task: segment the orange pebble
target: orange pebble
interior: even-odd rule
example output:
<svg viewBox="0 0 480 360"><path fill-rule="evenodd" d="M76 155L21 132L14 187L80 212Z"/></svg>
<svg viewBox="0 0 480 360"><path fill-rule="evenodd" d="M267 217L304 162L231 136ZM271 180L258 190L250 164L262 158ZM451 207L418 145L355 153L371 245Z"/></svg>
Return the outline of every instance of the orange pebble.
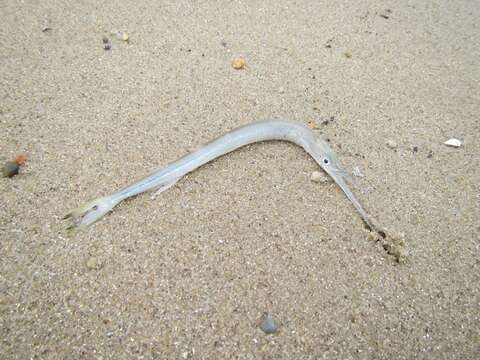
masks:
<svg viewBox="0 0 480 360"><path fill-rule="evenodd" d="M242 58L237 58L233 60L231 64L234 69L239 70L244 68L246 64L246 61Z"/></svg>
<svg viewBox="0 0 480 360"><path fill-rule="evenodd" d="M19 166L24 164L26 162L27 158L25 154L17 154L15 158L15 161Z"/></svg>

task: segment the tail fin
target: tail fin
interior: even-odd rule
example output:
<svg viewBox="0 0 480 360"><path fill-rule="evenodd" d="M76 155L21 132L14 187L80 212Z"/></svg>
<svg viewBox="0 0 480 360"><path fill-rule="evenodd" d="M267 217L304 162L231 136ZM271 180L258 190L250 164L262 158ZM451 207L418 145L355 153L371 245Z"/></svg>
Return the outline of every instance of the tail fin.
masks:
<svg viewBox="0 0 480 360"><path fill-rule="evenodd" d="M71 223L68 228L70 230L77 229L83 229L87 227L97 221L101 218L113 208L117 203L113 202L109 197L101 197L85 204L72 211L65 215L63 219L70 219Z"/></svg>

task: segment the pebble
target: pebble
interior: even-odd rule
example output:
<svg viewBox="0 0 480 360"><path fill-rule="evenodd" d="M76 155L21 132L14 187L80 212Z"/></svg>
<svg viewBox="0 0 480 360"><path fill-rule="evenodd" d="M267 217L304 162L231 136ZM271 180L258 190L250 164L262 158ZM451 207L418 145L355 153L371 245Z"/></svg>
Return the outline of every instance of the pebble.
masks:
<svg viewBox="0 0 480 360"><path fill-rule="evenodd" d="M104 51L105 50L107 51L111 49L111 45L110 40L106 37L105 36L102 39Z"/></svg>
<svg viewBox="0 0 480 360"><path fill-rule="evenodd" d="M334 121L336 119L334 118L336 117L332 116L328 119L326 119L322 121L322 125L328 125L329 123Z"/></svg>
<svg viewBox="0 0 480 360"><path fill-rule="evenodd" d="M312 173L310 179L313 182L320 183L324 183L329 182L329 178L319 171L315 171L313 172Z"/></svg>
<svg viewBox="0 0 480 360"><path fill-rule="evenodd" d="M391 140L388 140L386 143L387 147L391 149L395 149L399 146L398 145L395 141Z"/></svg>
<svg viewBox="0 0 480 360"><path fill-rule="evenodd" d="M94 269L96 269L98 265L98 261L97 258L93 257L92 257L90 258L89 258L86 264L87 268L91 270Z"/></svg>
<svg viewBox="0 0 480 360"><path fill-rule="evenodd" d="M231 65L234 69L239 70L244 68L246 64L246 61L242 58L237 58L232 61Z"/></svg>
<svg viewBox="0 0 480 360"><path fill-rule="evenodd" d="M277 332L278 331L278 327L274 320L273 319L270 314L266 314L260 324L260 329L266 333L267 334L272 334Z"/></svg>
<svg viewBox="0 0 480 360"><path fill-rule="evenodd" d="M451 147L458 147L462 146L462 141L458 139L454 138L450 138L452 139L447 140L444 144Z"/></svg>
<svg viewBox="0 0 480 360"><path fill-rule="evenodd" d="M16 162L8 161L3 165L2 171L3 177L7 177L10 178L19 173L19 166Z"/></svg>
<svg viewBox="0 0 480 360"><path fill-rule="evenodd" d="M15 162L20 166L24 164L27 160L27 158L25 154L17 154L15 158Z"/></svg>
<svg viewBox="0 0 480 360"><path fill-rule="evenodd" d="M318 129L318 126L314 120L310 120L308 121L307 122L307 126L311 129Z"/></svg>

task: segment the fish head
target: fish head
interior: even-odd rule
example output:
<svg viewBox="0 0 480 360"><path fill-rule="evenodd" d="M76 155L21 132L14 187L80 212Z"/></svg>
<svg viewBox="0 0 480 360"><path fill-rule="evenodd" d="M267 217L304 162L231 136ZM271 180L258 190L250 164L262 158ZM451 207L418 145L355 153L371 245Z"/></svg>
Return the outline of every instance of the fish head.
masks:
<svg viewBox="0 0 480 360"><path fill-rule="evenodd" d="M324 171L330 176L338 183L341 181L346 182L353 183L352 179L345 170L341 164L333 150L326 141L321 138L316 138L313 143L311 154Z"/></svg>
<svg viewBox="0 0 480 360"><path fill-rule="evenodd" d="M321 156L319 160L319 164L324 171L334 179L337 183L340 181L347 183L353 183L353 180L343 167L334 152L330 148L329 150L322 152Z"/></svg>
<svg viewBox="0 0 480 360"><path fill-rule="evenodd" d="M352 178L343 167L333 151L325 141L317 141L316 153L315 151L314 157L324 171L332 178L345 194L352 203L370 229L374 229L374 224L363 208L360 203L351 190L348 184L355 185L355 183Z"/></svg>

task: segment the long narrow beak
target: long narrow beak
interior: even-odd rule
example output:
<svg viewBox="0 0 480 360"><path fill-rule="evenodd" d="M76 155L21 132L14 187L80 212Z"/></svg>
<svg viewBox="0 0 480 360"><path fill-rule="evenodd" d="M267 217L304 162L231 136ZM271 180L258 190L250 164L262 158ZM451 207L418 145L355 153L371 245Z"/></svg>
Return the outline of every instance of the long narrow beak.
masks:
<svg viewBox="0 0 480 360"><path fill-rule="evenodd" d="M339 171L333 170L328 171L326 168L327 173L331 176L347 197L352 203L368 227L372 230L376 229L373 223L370 218L346 183L346 179L349 178L343 169L339 169Z"/></svg>
<svg viewBox="0 0 480 360"><path fill-rule="evenodd" d="M337 163L336 165L337 169L335 171L338 175L338 176L342 178L346 184L351 186L354 188L358 188L358 184L355 180L341 165Z"/></svg>

